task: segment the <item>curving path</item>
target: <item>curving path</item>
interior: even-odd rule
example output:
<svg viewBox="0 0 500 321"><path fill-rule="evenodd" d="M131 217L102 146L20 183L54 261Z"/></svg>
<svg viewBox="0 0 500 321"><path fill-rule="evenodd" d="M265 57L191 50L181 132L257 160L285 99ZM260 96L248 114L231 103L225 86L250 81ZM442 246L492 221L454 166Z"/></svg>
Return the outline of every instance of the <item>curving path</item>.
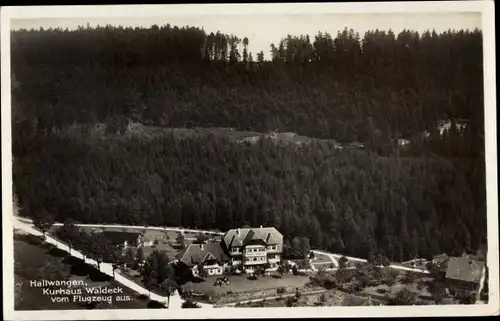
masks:
<svg viewBox="0 0 500 321"><path fill-rule="evenodd" d="M334 254L333 254L326 252L318 250L313 250L311 251L315 254L318 254L327 256L331 260L335 267L338 267L339 265L338 261Z"/></svg>
<svg viewBox="0 0 500 321"><path fill-rule="evenodd" d="M151 300L155 300L169 306L169 309L181 309L181 306L184 301L180 296L177 291L172 295L171 294L170 299L166 296L162 296L150 291L118 273L115 271L114 278L116 281L140 294L149 296ZM69 246L50 236L46 235L46 242L55 246L59 249L66 251L72 256L80 259L84 259L85 263L92 265L97 266L97 262L92 259L84 257L84 255L75 249L70 250ZM41 236L43 233L34 228L31 224L24 222L15 218L14 221L14 227L16 228L37 236ZM110 276L113 276L113 271L112 264L102 262L104 263L100 263L100 271ZM213 308L214 305L197 303L203 308Z"/></svg>
<svg viewBox="0 0 500 321"><path fill-rule="evenodd" d="M173 231L183 233L187 232L190 233L206 233L214 235L224 235L224 232L219 232L207 230L203 230L187 229L176 227L169 227L147 226L121 225L109 224L80 224L78 223L74 226L97 228L104 228L108 227L117 228L142 229L158 230L165 231ZM33 224L33 221L31 219L20 217L15 217L15 220L28 224ZM55 226L62 226L64 223L57 222L52 225Z"/></svg>
<svg viewBox="0 0 500 321"><path fill-rule="evenodd" d="M388 267L396 270L407 271L426 274L430 274L431 273L427 270L423 269L411 268L395 264L390 264ZM368 262L366 259L357 258L353 257L345 256L348 261L361 262L365 263ZM339 254L332 254L330 255L334 258L339 259L343 256ZM318 252L325 255L328 255L329 253L321 251ZM381 265L380 265L379 267L385 267Z"/></svg>

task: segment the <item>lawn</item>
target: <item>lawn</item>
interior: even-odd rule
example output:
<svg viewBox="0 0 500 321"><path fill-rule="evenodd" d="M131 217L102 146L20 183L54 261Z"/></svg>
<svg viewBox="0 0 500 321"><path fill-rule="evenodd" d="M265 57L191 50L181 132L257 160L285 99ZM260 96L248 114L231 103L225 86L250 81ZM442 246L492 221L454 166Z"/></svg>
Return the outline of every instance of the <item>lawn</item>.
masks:
<svg viewBox="0 0 500 321"><path fill-rule="evenodd" d="M330 258L326 255L322 254L314 253L314 258L312 259L312 263L315 264L320 264L333 263Z"/></svg>
<svg viewBox="0 0 500 321"><path fill-rule="evenodd" d="M271 276L261 277L257 280L249 280L245 275L234 275L226 277L230 280L230 285L218 286L213 285L217 277L213 276L206 277L203 282L197 283L190 282L185 285L193 290L193 291L203 293L210 291L212 291L217 294L223 294L229 292L235 293L240 292L256 291L270 289L274 289L282 287L289 288L301 287L305 285L309 282L309 277L305 276L284 275L280 278L275 278Z"/></svg>
<svg viewBox="0 0 500 321"><path fill-rule="evenodd" d="M249 280L245 275L232 275L227 277L230 281L230 285L214 286L214 283L217 277L213 276L208 277L202 282L189 282L182 286L183 293L188 293L192 290L193 298L208 302L221 304L226 303L244 300L249 300L258 298L274 296L278 294L278 289L283 288L284 293L294 293L295 289L299 288L303 290L310 286L309 277L305 276L301 276L285 275L281 278L275 278L271 276L261 277L257 280Z"/></svg>
<svg viewBox="0 0 500 321"><path fill-rule="evenodd" d="M110 288L123 287L123 293L119 296L130 296L129 302L117 302L116 300L111 304L104 304L96 308L116 309L142 309L147 308L149 300L141 300L136 292L127 288L122 286L111 278L94 273L89 277L87 274L89 270L84 268L82 271L82 266L75 263L79 260L72 260L66 253L47 244L34 242L32 237L28 238L26 236L16 235L14 242L15 282L16 286L15 305L15 310L56 310L79 309L87 309L92 307L87 305L70 302L66 302L54 303L49 296L43 294L43 288L30 287L30 280L83 280L86 288L95 287L101 287L105 286Z"/></svg>

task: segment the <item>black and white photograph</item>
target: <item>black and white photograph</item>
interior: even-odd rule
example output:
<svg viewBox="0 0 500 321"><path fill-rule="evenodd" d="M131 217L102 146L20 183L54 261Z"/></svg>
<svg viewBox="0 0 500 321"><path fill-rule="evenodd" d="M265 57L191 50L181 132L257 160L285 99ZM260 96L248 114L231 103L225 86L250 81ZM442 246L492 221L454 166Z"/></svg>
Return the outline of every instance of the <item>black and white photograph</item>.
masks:
<svg viewBox="0 0 500 321"><path fill-rule="evenodd" d="M2 173L5 319L11 320L50 320L210 317L368 316L499 315L499 298L494 16L491 1L398 3L179 5L20 7L2 8Z"/></svg>

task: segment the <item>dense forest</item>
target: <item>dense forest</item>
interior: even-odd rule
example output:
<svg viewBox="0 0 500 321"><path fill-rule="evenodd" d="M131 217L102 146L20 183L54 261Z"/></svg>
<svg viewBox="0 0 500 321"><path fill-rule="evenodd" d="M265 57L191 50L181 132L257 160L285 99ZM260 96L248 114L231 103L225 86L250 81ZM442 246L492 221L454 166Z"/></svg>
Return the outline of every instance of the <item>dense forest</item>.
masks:
<svg viewBox="0 0 500 321"><path fill-rule="evenodd" d="M11 32L13 83L12 91L14 183L22 215L33 217L53 214L60 221L71 218L81 222L99 222L162 225L225 229L246 225L275 225L290 243L293 237L308 236L312 246L356 256L368 257L378 254L398 260L447 252L454 255L484 247L486 236L482 51L482 31L415 32L369 31L362 36L347 28L334 35L320 31L314 38L288 35L270 47L272 59L265 61L263 51L253 56L247 51L249 40L192 27L181 28L168 26L145 28L102 27L73 30L20 30ZM253 144L240 144L219 134L180 137L170 132L157 136L126 135L131 122L150 128L232 127L237 131L287 131L317 139L306 145L278 144L269 139ZM337 149L335 142L362 142L364 149ZM440 132L439 123L450 122L450 129ZM401 138L411 141L407 147L397 144ZM106 131L95 129L102 123Z"/></svg>

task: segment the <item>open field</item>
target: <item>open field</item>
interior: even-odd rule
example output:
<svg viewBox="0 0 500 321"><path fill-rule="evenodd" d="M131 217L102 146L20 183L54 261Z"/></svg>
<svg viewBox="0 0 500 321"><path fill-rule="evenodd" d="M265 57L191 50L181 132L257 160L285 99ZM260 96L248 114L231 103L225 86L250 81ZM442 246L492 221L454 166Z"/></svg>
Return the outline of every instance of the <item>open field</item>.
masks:
<svg viewBox="0 0 500 321"><path fill-rule="evenodd" d="M92 308L87 305L70 302L53 303L50 296L43 294L43 288L31 287L29 281L32 280L82 280L85 288L102 287L107 287L112 288L121 287L118 283L111 279L96 275L87 276L88 271L82 270L82 266L77 266L66 254L54 247L45 243L35 244L34 240L18 234L14 242L15 278L16 288L15 308L19 310L50 310L73 309L85 309ZM120 296L127 296L131 299L127 302L118 302L115 300L111 305L104 303L99 306L92 307L97 308L140 309L147 308L149 299L142 300L138 298L137 293L127 288L123 287L123 291ZM85 289L81 288L82 292L85 293Z"/></svg>

